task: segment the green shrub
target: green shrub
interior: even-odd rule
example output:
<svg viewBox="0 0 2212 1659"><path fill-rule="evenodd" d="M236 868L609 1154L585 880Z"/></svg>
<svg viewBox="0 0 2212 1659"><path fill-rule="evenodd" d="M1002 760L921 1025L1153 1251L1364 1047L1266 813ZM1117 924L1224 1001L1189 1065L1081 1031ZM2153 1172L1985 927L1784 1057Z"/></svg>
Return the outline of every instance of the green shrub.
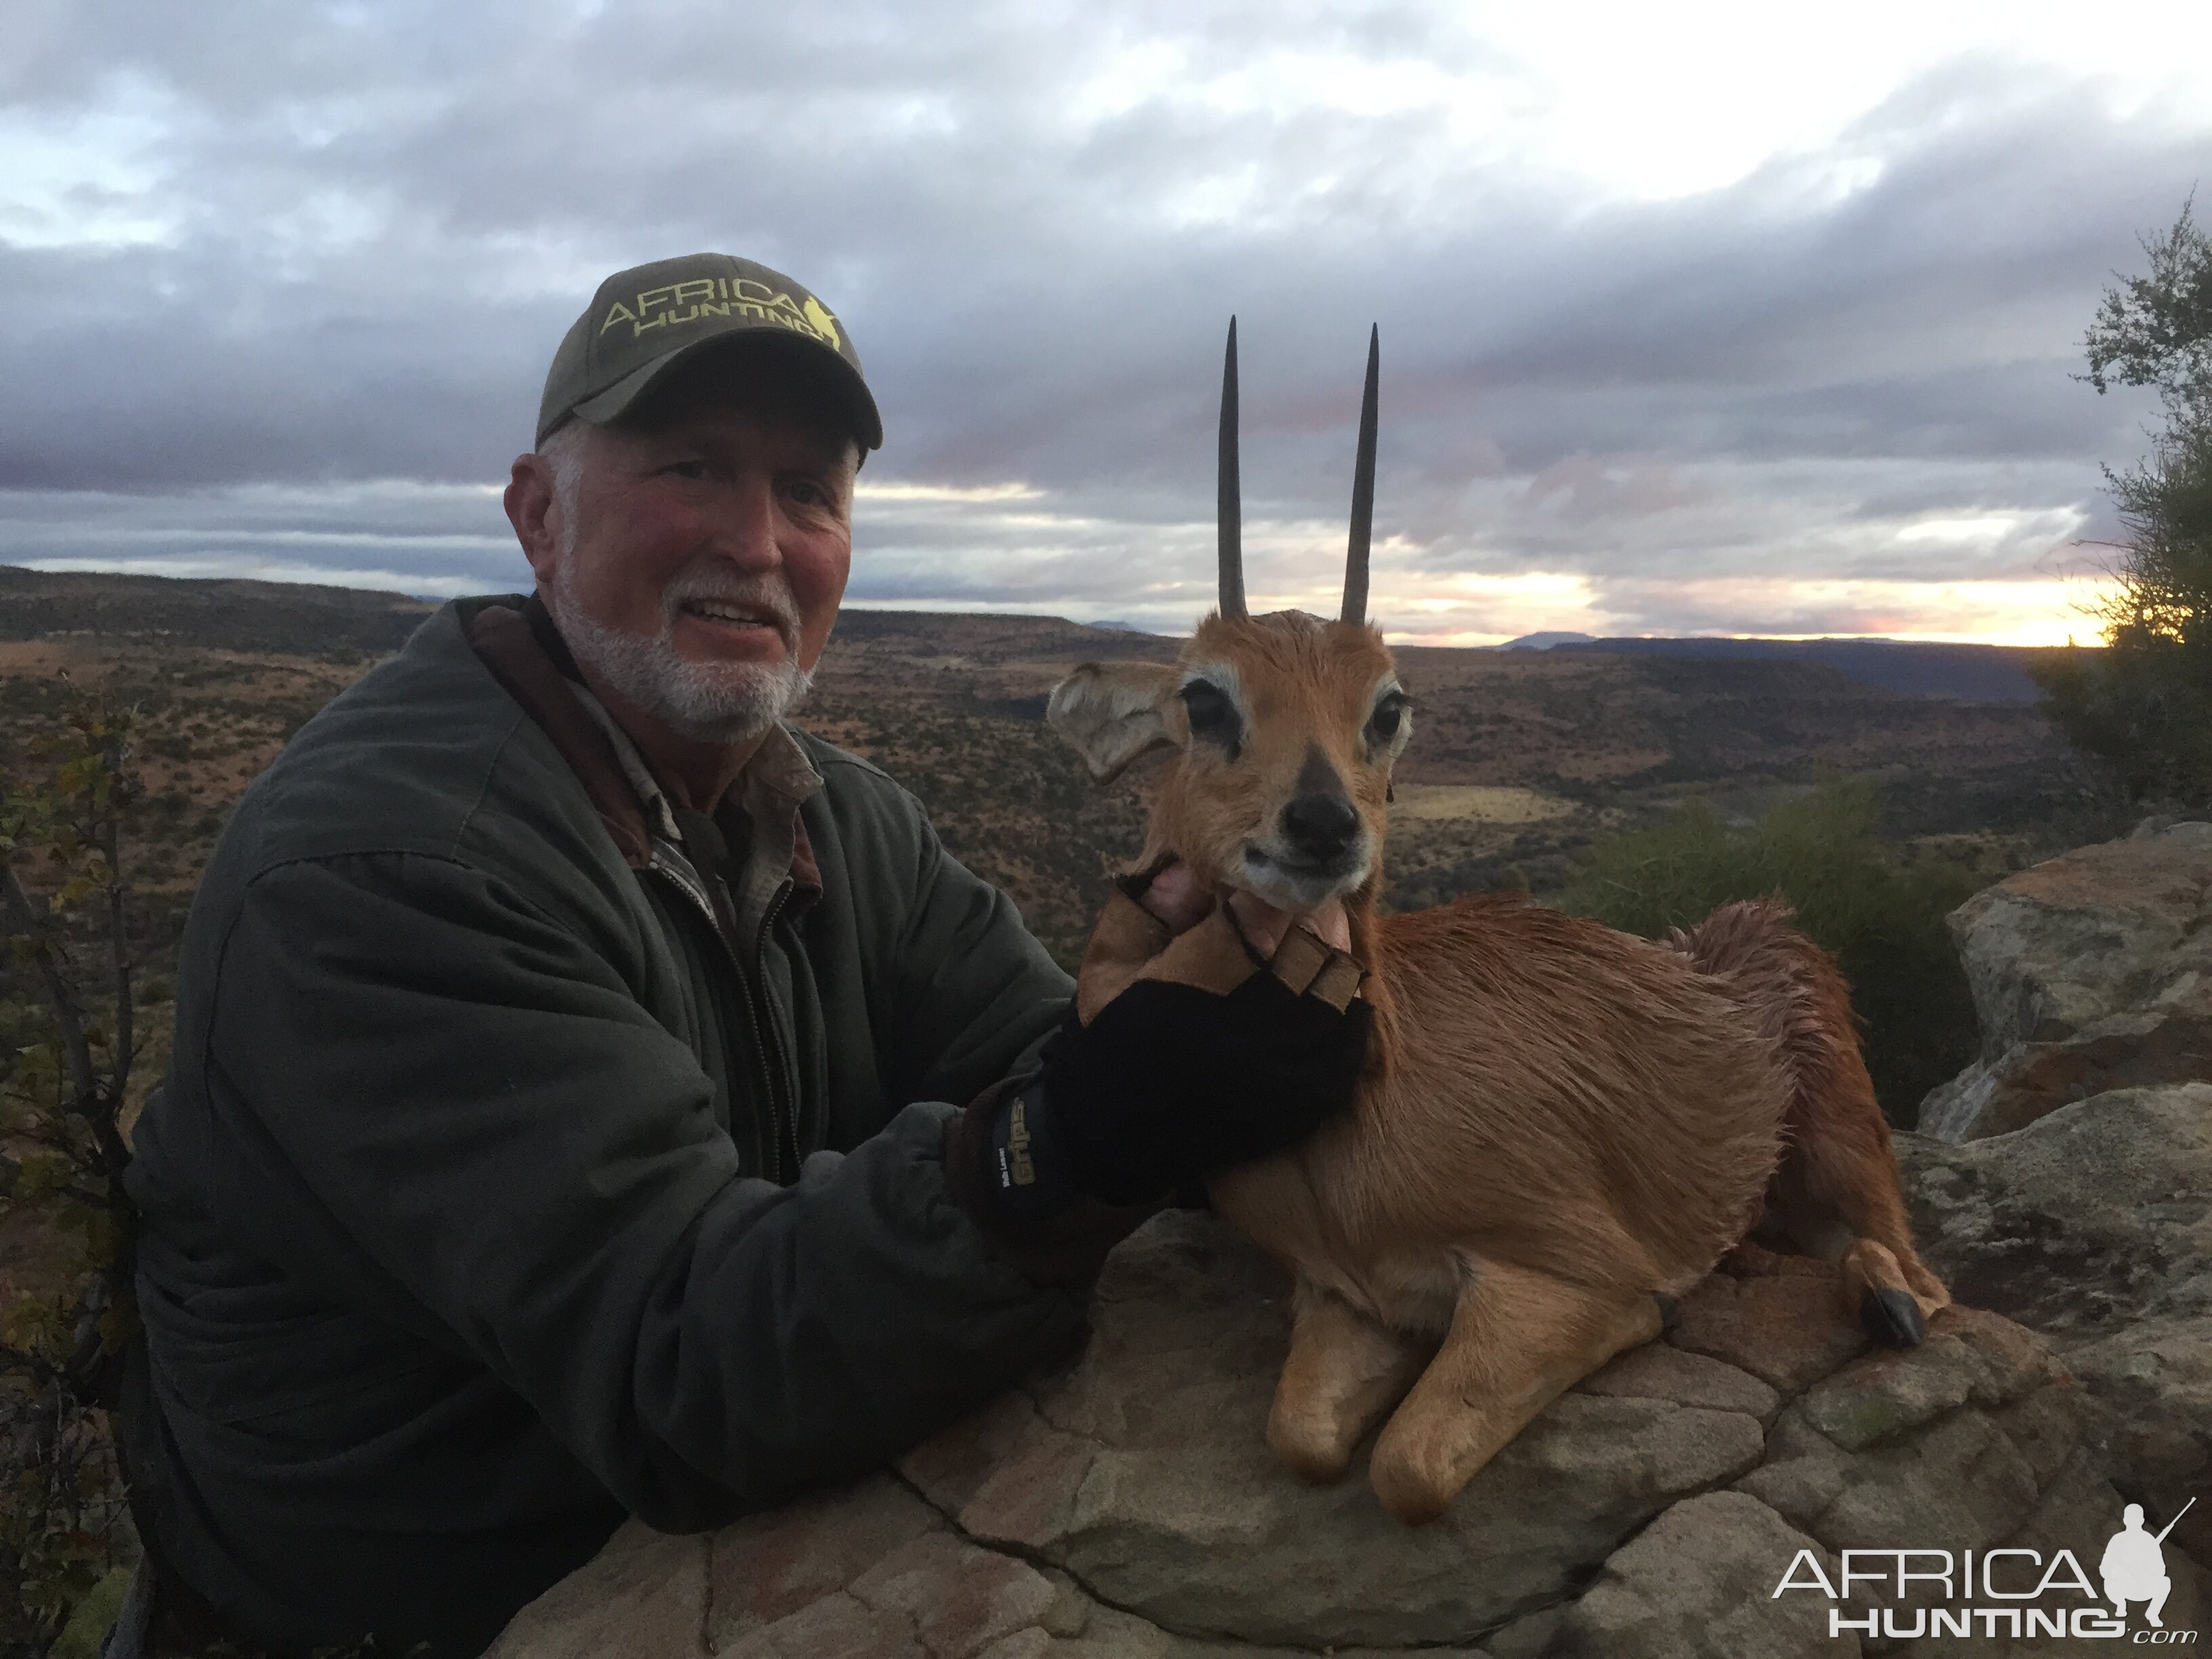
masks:
<svg viewBox="0 0 2212 1659"><path fill-rule="evenodd" d="M2160 637L2138 627L2116 623L2109 631L2110 644L2101 651L2071 650L2029 669L2044 694L2041 708L2070 743L2098 763L2118 799L2137 807L2167 805L2192 809L2212 803L2212 637L2193 641Z"/></svg>
<svg viewBox="0 0 2212 1659"><path fill-rule="evenodd" d="M1558 901L1563 908L1649 938L1693 925L1723 902L1778 896L1791 905L1804 932L1835 956L1851 988L1854 1007L1864 1024L1867 1063L1887 1115L1902 1127L1914 1125L1923 1095L1972 1060L1978 1039L1970 992L1942 918L1980 884L1954 863L1909 860L1878 836L1876 791L1869 780L1830 780L1803 797L1773 807L1749 829L1731 829L1702 798L1692 797L1666 823L1600 842Z"/></svg>

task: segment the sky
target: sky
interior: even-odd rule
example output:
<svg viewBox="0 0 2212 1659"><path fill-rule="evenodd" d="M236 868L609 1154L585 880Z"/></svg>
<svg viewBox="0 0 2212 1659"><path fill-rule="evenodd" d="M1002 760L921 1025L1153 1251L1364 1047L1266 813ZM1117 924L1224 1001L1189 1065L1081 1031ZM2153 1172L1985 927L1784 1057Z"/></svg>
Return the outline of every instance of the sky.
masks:
<svg viewBox="0 0 2212 1659"><path fill-rule="evenodd" d="M1337 609L1364 341L1380 324L1382 406L1371 612L1395 641L1481 645L1526 633L1864 635L2038 643L2090 638L2114 524L2100 469L2142 454L2155 403L2075 380L2097 299L2212 172L2212 5L2167 3L1547 4L1084 0L1079 3L731 5L726 0L378 0L378 3L8 0L0 69L0 562L333 582L440 597L527 585L498 499L560 336L613 270L704 247L757 258L818 291L858 344L888 429L860 477L848 605L1047 613L1182 632L1213 602L1213 425L1225 322L1240 319L1247 578L1255 608Z"/></svg>

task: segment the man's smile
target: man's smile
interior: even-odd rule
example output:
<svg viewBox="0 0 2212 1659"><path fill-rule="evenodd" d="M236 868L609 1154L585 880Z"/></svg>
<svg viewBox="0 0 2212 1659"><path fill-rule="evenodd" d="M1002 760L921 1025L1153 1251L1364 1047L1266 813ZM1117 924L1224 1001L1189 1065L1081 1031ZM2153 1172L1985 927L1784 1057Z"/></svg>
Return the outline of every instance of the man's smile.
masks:
<svg viewBox="0 0 2212 1659"><path fill-rule="evenodd" d="M787 622L773 610L745 602L706 599L693 599L682 601L677 607L677 616L693 623L720 644L742 645L750 654L761 649L770 640L787 653L791 645Z"/></svg>

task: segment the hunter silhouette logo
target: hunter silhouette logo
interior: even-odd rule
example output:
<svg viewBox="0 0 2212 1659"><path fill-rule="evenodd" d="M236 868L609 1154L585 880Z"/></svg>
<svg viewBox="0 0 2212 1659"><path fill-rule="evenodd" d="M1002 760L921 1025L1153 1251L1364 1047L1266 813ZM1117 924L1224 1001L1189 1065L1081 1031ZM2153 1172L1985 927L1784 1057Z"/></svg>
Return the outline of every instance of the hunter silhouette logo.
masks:
<svg viewBox="0 0 2212 1659"><path fill-rule="evenodd" d="M2046 1556L2036 1549L2018 1547L1958 1552L1929 1548L1844 1550L1833 1579L1813 1550L1800 1550L1771 1592L1771 1600L1795 1591L1814 1591L1828 1600L1828 1634L1909 1640L1924 1636L2125 1640L2131 1645L2191 1645L2200 1632L2166 1628L2161 1614L2172 1587L2161 1551L2164 1540L2196 1501L2192 1497L2158 1534L2148 1532L2142 1506L2130 1504L2099 1560L2102 1598L2072 1551L2062 1548ZM2145 1628L2129 1631L2130 1604L2144 1603ZM1890 1606L1869 1603L1862 1590L1856 1607L1846 1607L1862 1584Z"/></svg>
<svg viewBox="0 0 2212 1659"><path fill-rule="evenodd" d="M2162 1556L2162 1542L2196 1500L2192 1497L2160 1533L2154 1536L2144 1530L2144 1510L2140 1504L2130 1504L2124 1511L2123 1529L2110 1540L2102 1556L2100 1571L2106 1594L2119 1618L2126 1618L2130 1601L2148 1601L2144 1616L2153 1628L2163 1628L2162 1610L2172 1587Z"/></svg>

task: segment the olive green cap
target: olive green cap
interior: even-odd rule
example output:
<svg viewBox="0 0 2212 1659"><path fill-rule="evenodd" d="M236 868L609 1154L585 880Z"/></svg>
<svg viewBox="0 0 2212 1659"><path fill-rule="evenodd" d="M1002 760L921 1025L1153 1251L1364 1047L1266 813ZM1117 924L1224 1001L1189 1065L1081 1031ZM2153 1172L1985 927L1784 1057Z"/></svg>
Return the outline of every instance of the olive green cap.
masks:
<svg viewBox="0 0 2212 1659"><path fill-rule="evenodd" d="M698 253L636 266L608 277L560 344L546 380L536 434L539 443L572 416L599 425L615 422L667 374L702 350L735 340L786 341L799 360L817 364L851 416L853 434L865 453L882 445L881 418L863 377L860 359L842 323L816 295L787 276L754 262L726 254Z"/></svg>

